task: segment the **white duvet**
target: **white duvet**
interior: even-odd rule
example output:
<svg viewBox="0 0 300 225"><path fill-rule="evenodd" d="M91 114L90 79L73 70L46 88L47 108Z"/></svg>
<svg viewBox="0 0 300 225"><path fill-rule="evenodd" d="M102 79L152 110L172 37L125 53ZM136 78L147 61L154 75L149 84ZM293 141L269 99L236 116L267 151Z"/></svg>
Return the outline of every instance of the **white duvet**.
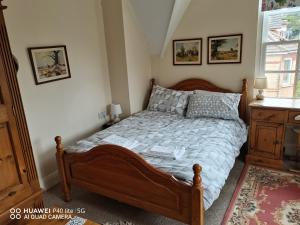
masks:
<svg viewBox="0 0 300 225"><path fill-rule="evenodd" d="M178 115L160 112L144 111L130 117L107 129L99 132L79 142L73 146L69 146L66 150L69 152L82 152L87 151L97 145L106 143L105 138L115 135L122 138L130 143L136 143L130 146L134 152L140 153L144 159L155 167L173 175L177 178L192 182L193 172L192 168L193 164L198 163L202 166L202 171L201 175L204 188L204 205L207 210L218 197L233 166L240 149L247 139L247 130L245 124L241 121L225 120L208 118L188 119ZM171 158L147 156L143 153L155 146L159 146L162 148L170 148L185 149L183 156L179 159L175 160Z"/></svg>

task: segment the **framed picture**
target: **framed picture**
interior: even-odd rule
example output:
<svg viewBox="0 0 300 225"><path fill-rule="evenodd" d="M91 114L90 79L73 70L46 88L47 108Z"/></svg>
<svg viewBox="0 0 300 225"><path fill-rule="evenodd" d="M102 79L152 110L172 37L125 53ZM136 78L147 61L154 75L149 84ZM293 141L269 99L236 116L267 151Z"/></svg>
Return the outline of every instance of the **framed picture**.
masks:
<svg viewBox="0 0 300 225"><path fill-rule="evenodd" d="M208 56L207 63L210 64L224 64L241 63L242 59L242 49L243 35L241 34L236 34L232 35L214 36L208 37Z"/></svg>
<svg viewBox="0 0 300 225"><path fill-rule="evenodd" d="M173 65L201 65L202 63L202 38L196 38L194 39L187 39L173 40Z"/></svg>
<svg viewBox="0 0 300 225"><path fill-rule="evenodd" d="M32 48L28 48L28 51L30 59L33 72L36 85L51 82L62 79L71 78L71 76L68 59L66 45L62 45L60 46L36 47Z"/></svg>

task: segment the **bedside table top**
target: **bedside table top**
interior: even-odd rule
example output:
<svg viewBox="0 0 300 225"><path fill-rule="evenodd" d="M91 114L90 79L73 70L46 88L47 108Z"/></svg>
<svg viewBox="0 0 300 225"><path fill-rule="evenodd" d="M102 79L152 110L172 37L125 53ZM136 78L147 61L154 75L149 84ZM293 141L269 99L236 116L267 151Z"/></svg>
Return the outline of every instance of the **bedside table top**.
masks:
<svg viewBox="0 0 300 225"><path fill-rule="evenodd" d="M249 105L251 107L258 107L273 108L292 109L299 109L300 111L300 99L293 99L275 98L266 98L263 100L256 100L252 101Z"/></svg>

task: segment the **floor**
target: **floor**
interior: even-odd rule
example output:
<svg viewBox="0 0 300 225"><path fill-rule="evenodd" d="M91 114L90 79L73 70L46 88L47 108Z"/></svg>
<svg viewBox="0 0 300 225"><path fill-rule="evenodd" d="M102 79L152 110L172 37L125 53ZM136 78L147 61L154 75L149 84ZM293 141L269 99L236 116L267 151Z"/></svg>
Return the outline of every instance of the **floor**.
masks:
<svg viewBox="0 0 300 225"><path fill-rule="evenodd" d="M72 192L73 201L66 203L62 200L62 194L59 186L55 186L55 187L46 192L44 196L44 203L46 207L52 207L54 206L72 209L83 208L86 212L81 216L101 224L106 222L113 223L120 221L127 221L131 222L135 225L184 225L181 223L156 214L150 213L140 209L126 205L110 199L78 189L74 188ZM210 209L205 214L205 221L206 225L217 225L221 224L224 215L228 206L244 164L243 162L237 159L236 163L229 176L219 198L214 203Z"/></svg>

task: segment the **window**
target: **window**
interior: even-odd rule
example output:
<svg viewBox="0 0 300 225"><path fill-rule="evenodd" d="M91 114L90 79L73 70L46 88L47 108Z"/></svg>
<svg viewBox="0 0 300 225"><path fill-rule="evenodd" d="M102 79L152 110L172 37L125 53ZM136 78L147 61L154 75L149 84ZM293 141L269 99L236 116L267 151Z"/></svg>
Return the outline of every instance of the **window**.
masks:
<svg viewBox="0 0 300 225"><path fill-rule="evenodd" d="M300 7L290 8L264 12L263 19L262 46L262 59L261 72L268 78L268 89L265 90L265 96L270 97L275 97L300 98L300 23Z"/></svg>
<svg viewBox="0 0 300 225"><path fill-rule="evenodd" d="M292 79L291 79L292 77L290 73L287 73L283 75L283 84L286 88L286 86L291 86L292 84ZM292 58L288 58L284 59L284 71L288 71L292 70L292 66L293 60Z"/></svg>

